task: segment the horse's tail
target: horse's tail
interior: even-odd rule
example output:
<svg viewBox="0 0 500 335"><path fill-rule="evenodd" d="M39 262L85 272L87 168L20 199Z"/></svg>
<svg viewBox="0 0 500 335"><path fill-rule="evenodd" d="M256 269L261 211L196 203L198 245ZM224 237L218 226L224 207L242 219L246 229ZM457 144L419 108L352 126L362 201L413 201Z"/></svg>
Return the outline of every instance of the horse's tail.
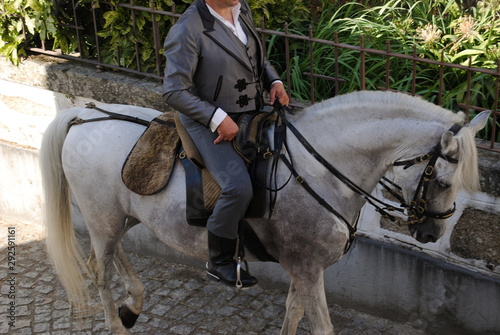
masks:
<svg viewBox="0 0 500 335"><path fill-rule="evenodd" d="M71 210L70 189L63 170L62 161L62 149L68 130L68 122L78 115L80 109L72 109L57 116L47 128L43 137L40 152L40 163L45 200L44 220L46 232L46 242L48 253L52 260L56 271L67 293L68 299L78 315L87 308L87 303L89 299L88 290L82 270L89 272L82 255L81 249L74 232L71 220Z"/></svg>

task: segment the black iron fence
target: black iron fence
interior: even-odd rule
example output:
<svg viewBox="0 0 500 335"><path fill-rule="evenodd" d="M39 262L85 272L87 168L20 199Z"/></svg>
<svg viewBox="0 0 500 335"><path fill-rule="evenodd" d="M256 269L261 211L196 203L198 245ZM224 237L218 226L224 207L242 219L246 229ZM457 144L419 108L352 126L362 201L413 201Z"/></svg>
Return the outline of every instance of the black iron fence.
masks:
<svg viewBox="0 0 500 335"><path fill-rule="evenodd" d="M286 24L282 31L267 30L263 22L258 29L261 34L263 44L269 48L268 56L276 63L274 56L279 49L280 64L278 67L291 97L296 96L294 89L294 79L297 74L297 53L302 59L302 65L306 61L306 67L302 66L299 75L305 80L308 93L295 100L304 103L313 103L317 100L345 93L347 85L349 90L379 89L384 90L399 90L415 95L424 95L425 98L448 108L460 109L469 115L485 110L492 110L492 115L488 129L483 132L482 137L485 141L478 146L489 150L500 151L499 135L500 113L498 109L500 68L500 60L495 69L488 69L444 62L421 57L416 46L408 53L393 52L389 40L384 50L365 47L365 40L361 36L358 45L351 45L340 42L336 33L332 41L315 38L313 27L309 28L309 34L305 36L289 32ZM72 0L65 4L71 6L70 17L65 17L59 24L66 29L74 32L78 52L67 54L55 50L45 41L40 42L40 46L28 48L33 52L74 60L95 65L99 69L112 69L154 78L158 80L162 80L165 60L162 53L163 43L168 27L175 23L180 14L176 12L175 4L170 11L156 10L152 1L150 7L136 6L133 0L127 3L99 1L99 6L91 6L82 14L77 0ZM127 24L131 31L125 31L131 38L120 40L120 36L112 36L123 22L114 22L109 16L104 20L103 15L113 15L110 9L126 12ZM419 75L422 67L429 68L436 73L430 94L423 94L418 87L422 79ZM451 103L446 93L449 88L446 77L450 71L459 72L463 80ZM103 52L102 43L113 43L117 46L112 51ZM356 59L355 65L346 66L344 59L346 54ZM322 67L322 60L329 59L328 74ZM395 70L401 77L401 68L405 68L404 78L395 78ZM144 52L146 42L153 52ZM318 89L319 84L328 87L321 90ZM295 46L300 43L300 49Z"/></svg>

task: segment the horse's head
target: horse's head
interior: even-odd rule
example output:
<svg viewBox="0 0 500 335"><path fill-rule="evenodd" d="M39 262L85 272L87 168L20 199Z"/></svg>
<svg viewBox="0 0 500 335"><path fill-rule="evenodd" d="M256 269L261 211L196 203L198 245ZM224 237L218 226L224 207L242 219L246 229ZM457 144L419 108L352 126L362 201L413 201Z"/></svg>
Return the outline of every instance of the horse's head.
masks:
<svg viewBox="0 0 500 335"><path fill-rule="evenodd" d="M452 216L455 210L455 200L459 189L477 190L479 186L477 163L477 152L474 139L475 133L484 127L490 112L482 112L473 119L468 125L461 128L450 129L443 134L439 142L430 152L424 154L416 159L397 163L394 165L405 165L396 174L396 182L401 186L407 206L408 222L409 229L413 237L421 243L436 242L443 234L446 227L447 219Z"/></svg>

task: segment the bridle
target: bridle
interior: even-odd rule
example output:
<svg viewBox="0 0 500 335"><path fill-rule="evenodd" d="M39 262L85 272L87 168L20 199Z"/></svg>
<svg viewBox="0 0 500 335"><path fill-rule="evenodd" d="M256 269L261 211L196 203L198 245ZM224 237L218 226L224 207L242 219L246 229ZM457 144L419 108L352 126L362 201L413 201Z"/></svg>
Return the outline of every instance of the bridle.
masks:
<svg viewBox="0 0 500 335"><path fill-rule="evenodd" d="M400 161L393 164L395 166L402 166L406 169L415 164L426 162L428 162L421 176L412 200L409 205L405 204L403 198L398 198L401 202L401 207L406 207L409 219L405 224L419 224L423 222L425 218L431 218L440 220L447 219L455 213L456 208L456 204L454 203L452 208L443 212L433 212L426 209L428 187L435 170L435 165L438 158L442 158L453 164L458 164L458 160L447 155L443 155L441 149L441 145L439 142L431 151L427 153L410 160ZM455 124L449 130L456 134L461 129L461 125ZM395 196L392 192L391 194Z"/></svg>
<svg viewBox="0 0 500 335"><path fill-rule="evenodd" d="M277 102L273 107L278 116L275 131L275 147L273 155L275 161L280 160L284 163L301 186L326 209L344 222L350 233L350 239L346 247L346 251L352 242L357 229L357 222L352 224L346 219L317 193L311 187L295 168L286 144L286 131L280 131L278 137L276 131L279 121L290 130L307 151L332 174L354 192L361 196L383 216L394 222L397 218L388 212L399 212L408 217L408 224L421 224L425 218L432 218L441 220L449 218L454 214L456 206L444 212L434 212L427 210L427 193L430 181L435 169L435 165L438 158L442 158L455 165L459 161L441 153L441 147L440 142L430 151L415 158L393 163L394 166L402 166L406 169L416 164L427 162L411 202L407 204L402 196L385 183L389 182L393 187L401 191L401 187L385 178L379 182L385 188L401 203L399 209L371 195L353 182L338 170L317 152L314 148L286 117L286 108ZM454 125L449 129L455 134L461 129L461 125ZM281 152L283 147L288 154L289 158ZM274 190L277 193L284 185Z"/></svg>

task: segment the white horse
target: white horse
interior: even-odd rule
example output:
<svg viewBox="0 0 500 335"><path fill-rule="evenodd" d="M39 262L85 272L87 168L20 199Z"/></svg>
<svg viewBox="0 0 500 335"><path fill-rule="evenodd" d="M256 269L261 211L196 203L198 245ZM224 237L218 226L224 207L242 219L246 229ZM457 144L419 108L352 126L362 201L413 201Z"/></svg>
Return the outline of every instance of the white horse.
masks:
<svg viewBox="0 0 500 335"><path fill-rule="evenodd" d="M160 193L150 196L140 196L127 189L122 182L120 172L127 155L144 130L144 126L118 120L87 123L73 127L68 131L68 122L76 117L87 119L106 116L94 109L74 108L57 116L45 132L41 153L41 164L45 189L47 240L48 249L70 301L78 307L85 305L86 290L82 268L88 269L97 285L104 308L107 328L114 334L129 334L127 316L141 314L144 288L127 260L121 247L122 236L137 223L143 223L162 241L177 251L205 260L207 253L206 229L187 225L185 215L185 180L183 167L177 162L169 185ZM363 91L340 96L314 105L290 117L291 122L314 147L318 154L331 163L348 179L369 194L386 172L392 171L407 203L425 197L426 202L420 210L419 223L410 225L413 236L421 242L435 241L443 234L448 216L452 214L457 191L461 188L475 190L478 186L477 153L473 135L486 124L489 112L482 112L467 126L462 112L456 114L421 99L403 94ZM281 334L295 334L299 321L305 314L310 323L312 334L333 334L333 326L328 311L323 282L324 271L342 256L351 234L345 221L353 225L366 199L337 179L304 148L295 135L288 131L288 144L296 171L319 196L335 210L336 215L317 202L298 182L293 181L280 191L272 219L248 219L249 223L272 256L277 259L291 280ZM70 210L70 192L75 197L91 236L91 255L87 266L83 260L72 228ZM129 296L122 306L123 323L115 309L110 289L110 283L113 263L122 277ZM106 105L103 109L150 120L159 115L158 111L125 105ZM434 157L425 191L419 186L427 163L418 162L406 168L393 163L420 158L425 159L428 152ZM279 180L285 180L291 173L282 163L278 169Z"/></svg>

